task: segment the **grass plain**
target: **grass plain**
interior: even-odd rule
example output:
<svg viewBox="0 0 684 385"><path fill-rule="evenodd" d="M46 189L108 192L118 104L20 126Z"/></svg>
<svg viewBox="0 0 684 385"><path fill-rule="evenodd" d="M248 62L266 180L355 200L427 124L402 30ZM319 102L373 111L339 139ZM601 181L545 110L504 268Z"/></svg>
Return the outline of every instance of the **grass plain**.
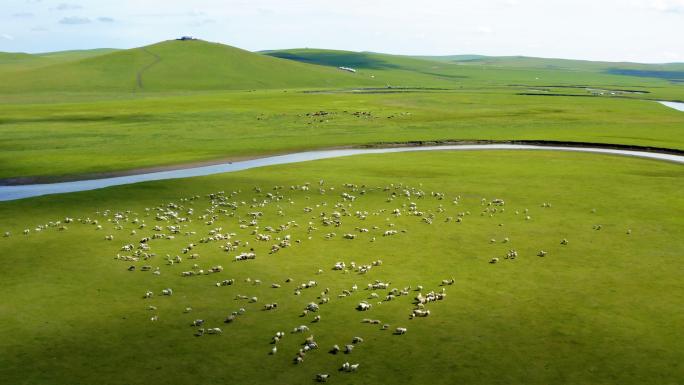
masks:
<svg viewBox="0 0 684 385"><path fill-rule="evenodd" d="M676 384L684 376L682 340L684 294L681 290L683 206L683 171L679 165L620 157L568 153L491 151L487 152L369 155L274 167L208 177L131 185L95 191L0 203L1 230L13 233L9 238L0 238L0 254L5 259L0 302L1 324L0 377L12 384L53 383L179 383L220 381L258 384L309 383L316 373L332 373L331 383L373 384L378 383L511 383ZM379 279L396 287L424 285L426 290L440 290L441 279L456 278L445 300L429 305L431 317L408 320L415 291L362 313L353 308L370 294L365 285ZM169 226L176 223L155 220L155 212L145 212L145 207L167 207L175 201L180 217L190 217L175 240L150 240L152 259L135 263L114 260L121 246L152 234L153 225ZM252 227L239 228L253 211L262 211L258 232L295 220L299 225L271 235L303 241L268 255L272 242L256 242ZM199 243L218 227L249 245L227 254L218 247L226 242ZM325 287L330 288L330 303L320 307L321 323L310 323L313 315L298 316L306 304L316 300ZM334 262L366 264L379 258L385 262L364 275L331 271ZM208 194L220 191L239 193L227 200L238 206L208 213ZM191 321L199 318L224 329L223 335L194 337ZM307 335L313 334L321 348L309 354L300 366L291 362ZM205 268L223 264L225 271L208 276L180 277L194 262ZM332 344L348 344L354 335L366 339L350 355L326 353ZM38 233L33 227L67 217L77 218L63 232L52 226ZM341 217L341 227L323 226L322 217L344 209L351 215ZM505 199L504 211L483 213L482 200ZM280 330L287 332L276 355L269 355L271 335ZM130 264L160 266L161 275L127 270ZM233 263L232 256L254 247L258 259ZM293 295L294 284L316 279L320 286ZM392 325L390 332L360 322L364 318L380 319ZM341 373L336 370L345 361L361 363L358 373ZM223 324L224 317L243 306L248 311L232 324ZM196 243L197 261L179 252L190 242ZM181 264L165 265L165 254L187 257ZM126 216L119 231L110 220L116 211ZM233 299L238 294L259 297L255 305ZM355 283L361 289L348 298L336 297ZM310 325L311 333L289 334L300 324ZM423 217L408 215L409 202L415 202ZM399 325L409 328L404 337L389 334ZM234 278L234 286L216 287L214 282ZM261 311L263 304L278 302L277 311ZM424 191L427 195L405 197L403 190ZM172 297L158 296L161 288L174 288ZM514 261L503 257L513 248L520 254ZM343 201L342 191L357 196L355 202ZM98 220L102 230L78 220ZM401 231L396 236L382 237L388 228ZM210 226L201 214L218 215ZM263 281L261 287L245 282L246 277ZM355 217L355 211L369 212L365 221ZM309 182L310 191L289 189ZM460 223L445 220L467 212ZM325 194L318 193L318 180L324 179ZM153 299L141 299L147 289L155 292ZM359 234L355 240L341 239L344 233ZM436 199L430 192L445 193L445 200ZM199 195L199 200L183 202L179 199ZM394 208L402 209L402 217L390 215ZM370 228L370 233L357 233L356 227ZM319 228L307 234L308 222ZM535 255L542 249L549 253L544 258ZM487 263L493 257L502 258L498 264ZM283 285L278 289L269 288L272 282ZM184 214L192 206L195 215ZM325 240L331 231L338 236ZM115 241L103 240L112 233Z"/></svg>
<svg viewBox="0 0 684 385"><path fill-rule="evenodd" d="M252 53L227 46L200 41L184 42L170 41L131 50L92 50L38 55L0 54L0 179L41 177L45 180L142 168L248 157L318 148L385 142L491 139L496 140L547 140L592 142L683 149L684 115L653 102L657 100L683 100L683 85L667 78L616 75L605 72L612 68L674 72L680 70L680 65L646 65L597 63L548 59L485 58L465 60L450 58L416 58L383 54L322 50L289 50ZM336 66L353 66L359 70L354 75L340 70ZM314 115L323 110L327 115Z"/></svg>
<svg viewBox="0 0 684 385"><path fill-rule="evenodd" d="M623 157L542 151L478 151L367 155L263 168L222 175L138 184L0 203L0 243L3 272L0 282L0 382L11 384L85 384L190 383L293 384L314 382L315 373L332 373L330 383L459 384L679 384L684 376L682 261L684 250L684 172L681 165ZM197 41L163 43L138 49L78 51L36 55L0 53L0 178L37 177L46 179L331 147L389 142L463 140L556 140L683 149L684 114L654 102L684 99L679 66L468 56L415 58L381 54L307 49L252 53L224 46ZM429 305L430 317L408 320L415 291L361 313L353 308L368 297L367 284L379 279L398 287L424 285L424 291L441 290L440 281L454 277L445 300ZM116 260L122 246L152 235L154 226L181 226L176 238L149 240L153 258L135 263ZM297 366L291 361L308 334L290 334L294 327L308 324L320 347ZM330 270L335 262L366 264L379 258L384 262L364 275ZM330 303L321 306L319 324L300 312L330 287ZM220 248L228 241L201 243L214 230L241 241L238 249L227 253ZM195 337L191 321L204 318L207 327L222 327L223 335ZM329 355L331 344L347 345L355 335L366 339L350 354ZM182 278L195 262L203 269L222 264L224 272ZM233 204L210 208L208 194L225 191ZM293 245L269 255L270 246L289 233ZM156 219L156 208L175 211L183 221ZM235 263L232 257L253 247L258 258ZM344 361L362 364L356 374L337 371ZM223 324L225 317L242 306L247 311L232 324ZM320 286L293 294L295 284L316 280ZM390 331L360 322L365 317L390 323ZM271 356L271 337L279 330L287 333ZM340 227L323 225L335 210L342 213ZM191 242L201 258L192 260L180 251ZM361 289L345 299L336 296L356 283ZM183 263L167 264L165 255L183 255ZM258 242L253 231L272 235L272 242ZM142 264L160 268L160 275L139 271ZM253 304L234 299L237 294L259 297ZM261 211L257 226L247 226L254 211ZM390 335L400 325L409 328L405 336ZM261 311L264 303L279 303L276 311ZM216 287L215 282L233 278L233 286ZM487 206L495 198L505 199L505 206ZM330 67L356 67L355 75ZM409 215L411 201L423 215ZM343 191L357 197L353 202L342 200ZM503 257L512 249L519 253L515 260ZM76 219L60 231L65 216ZM117 230L113 213L123 214ZM169 286L175 295L159 296ZM148 289L156 296L142 299ZM393 228L397 235L381 236ZM245 282L260 278L262 285Z"/></svg>

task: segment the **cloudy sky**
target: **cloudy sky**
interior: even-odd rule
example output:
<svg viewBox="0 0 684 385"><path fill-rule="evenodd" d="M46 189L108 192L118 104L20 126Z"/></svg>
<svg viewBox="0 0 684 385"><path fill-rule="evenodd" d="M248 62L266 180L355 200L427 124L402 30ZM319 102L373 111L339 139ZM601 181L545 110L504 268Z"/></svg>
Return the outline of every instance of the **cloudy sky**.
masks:
<svg viewBox="0 0 684 385"><path fill-rule="evenodd" d="M250 50L303 47L310 47L408 54L454 54L519 55L617 61L664 62L684 62L684 0L186 0L3 0L0 12L0 51L40 52L105 47L130 48L185 35L193 35L206 40L221 42Z"/></svg>

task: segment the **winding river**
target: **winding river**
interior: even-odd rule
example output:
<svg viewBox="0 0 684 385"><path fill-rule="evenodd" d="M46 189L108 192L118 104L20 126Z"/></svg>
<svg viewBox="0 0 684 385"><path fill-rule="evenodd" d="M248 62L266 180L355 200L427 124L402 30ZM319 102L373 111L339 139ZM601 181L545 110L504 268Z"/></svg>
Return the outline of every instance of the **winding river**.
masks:
<svg viewBox="0 0 684 385"><path fill-rule="evenodd" d="M684 103L678 102L662 101L658 103L660 103L668 107L684 112Z"/></svg>
<svg viewBox="0 0 684 385"><path fill-rule="evenodd" d="M517 144L478 144L474 145L455 145L398 147L365 149L343 149L303 152L214 165L107 178L86 180L44 184L35 184L11 186L0 186L0 201L8 201L38 196L91 190L114 186L150 181L203 176L238 171L267 166L278 165L364 154L374 154L427 151L458 151L481 150L535 150L581 152L629 156L673 162L684 164L684 156L662 153L602 148L529 145Z"/></svg>

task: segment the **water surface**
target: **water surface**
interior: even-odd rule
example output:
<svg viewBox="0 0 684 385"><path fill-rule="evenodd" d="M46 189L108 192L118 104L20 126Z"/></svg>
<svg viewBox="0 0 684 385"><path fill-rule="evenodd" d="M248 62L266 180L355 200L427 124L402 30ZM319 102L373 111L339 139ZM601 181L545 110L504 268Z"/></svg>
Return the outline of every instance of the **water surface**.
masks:
<svg viewBox="0 0 684 385"><path fill-rule="evenodd" d="M364 154L373 154L428 151L506 150L533 150L581 152L630 156L673 162L684 164L684 156L669 154L639 151L585 147L548 146L532 145L503 144L481 144L477 145L453 145L410 147L402 147L363 149L343 149L303 152L284 155L267 157L250 160L206 166L107 178L44 184L35 184L12 186L0 186L0 201L7 201L38 196L91 190L114 186L151 181L202 176L245 170L260 167L286 164Z"/></svg>
<svg viewBox="0 0 684 385"><path fill-rule="evenodd" d="M668 107L684 112L684 103L678 102L662 101L658 103L660 103Z"/></svg>

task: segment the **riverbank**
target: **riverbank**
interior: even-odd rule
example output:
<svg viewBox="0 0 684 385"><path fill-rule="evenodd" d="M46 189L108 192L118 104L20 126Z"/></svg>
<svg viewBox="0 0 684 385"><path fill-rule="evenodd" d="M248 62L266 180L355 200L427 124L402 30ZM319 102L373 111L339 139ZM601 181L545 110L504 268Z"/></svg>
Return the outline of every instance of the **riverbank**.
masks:
<svg viewBox="0 0 684 385"><path fill-rule="evenodd" d="M638 157L643 158L684 164L684 154L672 154L644 150L640 151L614 148L604 148L584 146L536 145L507 143L457 144L425 145L426 141L411 145L386 144L382 147L335 149L304 152L273 156L268 157L189 168L181 168L170 170L105 178L48 183L0 186L0 201L6 201L45 195L93 190L108 187L151 181L194 177L239 171L260 167L286 164L364 154L373 154L426 151L520 150L585 152L590 153Z"/></svg>

